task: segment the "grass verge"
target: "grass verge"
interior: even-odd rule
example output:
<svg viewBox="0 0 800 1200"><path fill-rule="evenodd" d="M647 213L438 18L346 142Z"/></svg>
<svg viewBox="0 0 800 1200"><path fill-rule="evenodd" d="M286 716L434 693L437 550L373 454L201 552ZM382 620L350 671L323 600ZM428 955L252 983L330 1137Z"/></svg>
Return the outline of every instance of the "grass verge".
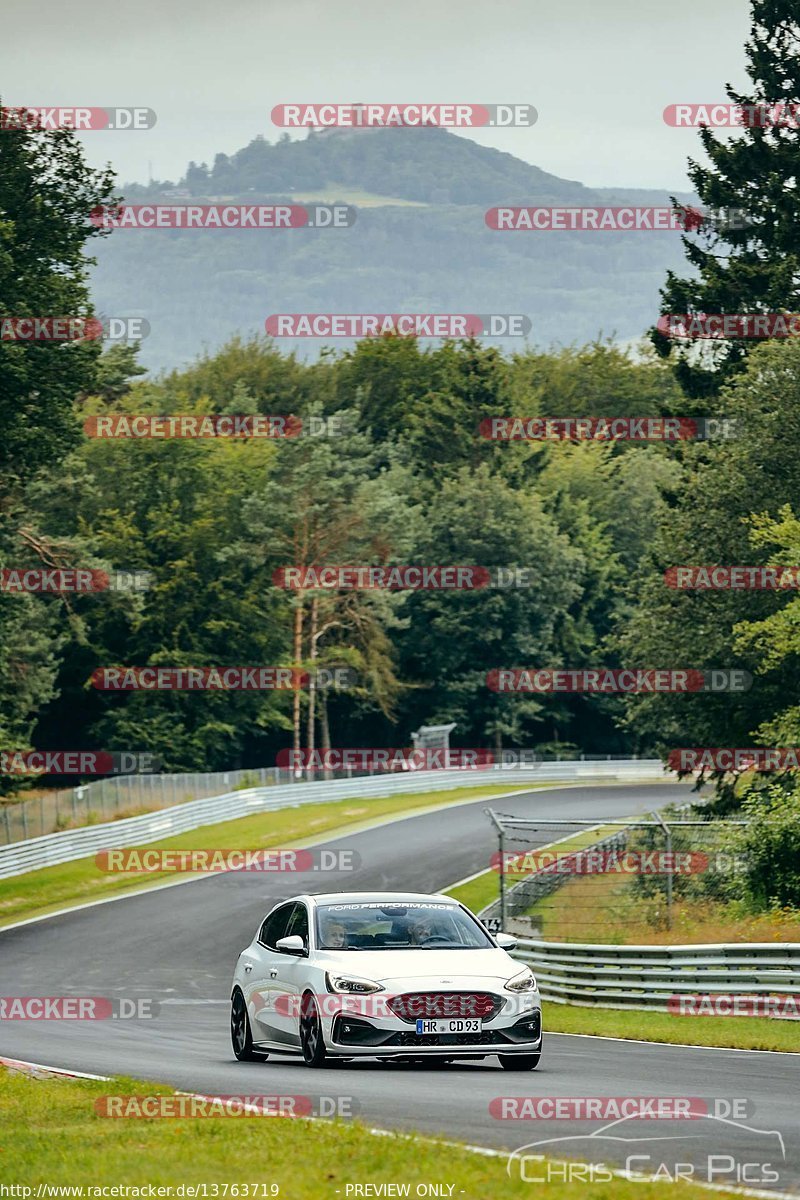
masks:
<svg viewBox="0 0 800 1200"><path fill-rule="evenodd" d="M293 848L305 841L366 825L373 821L416 811L521 790L517 784L500 787L468 787L444 791L405 794L384 798L362 798L307 805L254 815L203 827L180 835L147 843L148 849L234 849ZM54 912L60 908L154 885L175 878L188 878L187 873L161 872L156 875L133 873L107 874L98 869L93 856L0 880L0 927L18 920ZM552 784L529 784L524 790L557 786Z"/></svg>
<svg viewBox="0 0 800 1200"><path fill-rule="evenodd" d="M571 879L561 888L532 907L530 913L547 939L557 941L577 941L629 945L643 944L662 945L800 941L800 910L787 908L758 913L749 912L742 901L724 902L702 897L675 898L668 929L663 895L645 896L634 889L634 877L588 876Z"/></svg>
<svg viewBox="0 0 800 1200"><path fill-rule="evenodd" d="M559 1032L701 1046L773 1051L800 1052L800 1022L772 1019L765 1017L691 1017L659 1012L631 1011L557 1004L543 1001L543 1026L546 1032Z"/></svg>
<svg viewBox="0 0 800 1200"><path fill-rule="evenodd" d="M99 1115L94 1105L103 1095L171 1095L170 1089L124 1078L102 1081L29 1076L0 1067L0 1132L5 1180L35 1190L40 1183L66 1187L220 1185L205 1195L233 1196L264 1200L275 1194L282 1200L334 1200L347 1195L347 1184L397 1184L414 1196L418 1185L437 1183L451 1186L450 1195L481 1200L492 1195L531 1198L531 1184L507 1176L505 1157L483 1157L457 1146L434 1145L404 1137L378 1137L357 1121L309 1121L254 1116L210 1119L182 1118L112 1119ZM591 1187L592 1200L702 1200L703 1192L689 1184L631 1182L615 1178L608 1183L594 1182ZM574 1198L574 1184L559 1181L548 1183L548 1200Z"/></svg>

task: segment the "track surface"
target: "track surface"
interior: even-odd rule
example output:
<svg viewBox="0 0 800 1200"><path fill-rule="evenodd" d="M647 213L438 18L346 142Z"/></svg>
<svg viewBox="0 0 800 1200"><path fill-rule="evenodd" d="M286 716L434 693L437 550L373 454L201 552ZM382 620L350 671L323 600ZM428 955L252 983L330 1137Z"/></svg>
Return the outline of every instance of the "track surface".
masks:
<svg viewBox="0 0 800 1200"><path fill-rule="evenodd" d="M517 1074L501 1071L495 1059L437 1068L350 1062L325 1071L310 1071L295 1060L273 1056L267 1063L238 1064L231 1055L228 1028L229 982L238 952L247 944L264 913L276 900L305 891L388 889L435 891L484 868L497 842L484 810L488 803L519 816L594 818L644 813L689 794L679 785L642 784L560 788L456 806L324 842L331 848L356 850L362 864L356 872L320 875L216 876L58 916L0 933L0 990L3 995L149 997L160 1003L159 1014L149 1021L0 1021L0 1054L75 1070L150 1078L203 1094L304 1095L326 1116L324 1097L372 1125L460 1139L474 1144L513 1149L546 1139L581 1139L544 1145L529 1152L622 1164L629 1153L650 1156L635 1169L654 1171L662 1162L673 1175L676 1163L695 1163L696 1179L708 1179L708 1155L730 1155L735 1164L711 1177L717 1182L800 1193L800 1058L787 1055L678 1047L546 1033L541 1067L533 1073ZM735 1125L710 1118L691 1121L627 1121L608 1132L631 1143L592 1138L605 1122L495 1120L488 1111L491 1099L502 1096L681 1096L748 1099L749 1116ZM764 1178L764 1163L779 1174L777 1182Z"/></svg>

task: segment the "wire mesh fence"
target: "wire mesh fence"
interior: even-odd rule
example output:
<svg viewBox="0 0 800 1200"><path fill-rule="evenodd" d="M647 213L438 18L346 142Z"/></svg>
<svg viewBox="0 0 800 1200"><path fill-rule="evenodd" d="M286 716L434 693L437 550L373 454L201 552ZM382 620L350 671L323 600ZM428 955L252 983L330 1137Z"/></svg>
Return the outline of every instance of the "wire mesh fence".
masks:
<svg viewBox="0 0 800 1200"><path fill-rule="evenodd" d="M73 788L45 791L26 800L4 802L0 808L0 844L6 844L59 831L122 818L240 789L290 782L289 773L278 768L209 773L153 774L108 777Z"/></svg>
<svg viewBox="0 0 800 1200"><path fill-rule="evenodd" d="M670 930L679 912L711 913L715 906L738 898L748 862L739 848L739 837L747 821L703 819L690 807L662 816L593 820L558 819L521 819L487 810L498 833L498 850L490 863L498 878L497 898L480 915L508 932L529 938L592 943L651 940L655 932Z"/></svg>

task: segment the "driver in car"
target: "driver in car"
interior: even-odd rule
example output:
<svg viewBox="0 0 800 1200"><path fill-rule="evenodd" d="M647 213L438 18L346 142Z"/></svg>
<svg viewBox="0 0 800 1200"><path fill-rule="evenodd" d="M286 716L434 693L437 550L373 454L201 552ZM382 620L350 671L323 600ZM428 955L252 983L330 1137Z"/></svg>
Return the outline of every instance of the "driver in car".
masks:
<svg viewBox="0 0 800 1200"><path fill-rule="evenodd" d="M333 949L344 948L346 940L346 931L344 926L338 922L330 922L325 925L324 932L324 940L326 948Z"/></svg>
<svg viewBox="0 0 800 1200"><path fill-rule="evenodd" d="M421 945L434 935L431 923L429 919L423 917L412 924L409 930L411 945Z"/></svg>

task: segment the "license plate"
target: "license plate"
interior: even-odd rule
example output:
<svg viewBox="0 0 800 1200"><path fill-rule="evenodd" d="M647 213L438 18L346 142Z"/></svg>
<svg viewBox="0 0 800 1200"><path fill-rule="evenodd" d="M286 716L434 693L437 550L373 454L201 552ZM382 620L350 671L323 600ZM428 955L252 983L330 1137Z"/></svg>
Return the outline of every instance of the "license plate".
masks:
<svg viewBox="0 0 800 1200"><path fill-rule="evenodd" d="M416 1019L416 1034L421 1035L451 1034L468 1033L482 1033L483 1024L482 1020L474 1018L449 1019Z"/></svg>

